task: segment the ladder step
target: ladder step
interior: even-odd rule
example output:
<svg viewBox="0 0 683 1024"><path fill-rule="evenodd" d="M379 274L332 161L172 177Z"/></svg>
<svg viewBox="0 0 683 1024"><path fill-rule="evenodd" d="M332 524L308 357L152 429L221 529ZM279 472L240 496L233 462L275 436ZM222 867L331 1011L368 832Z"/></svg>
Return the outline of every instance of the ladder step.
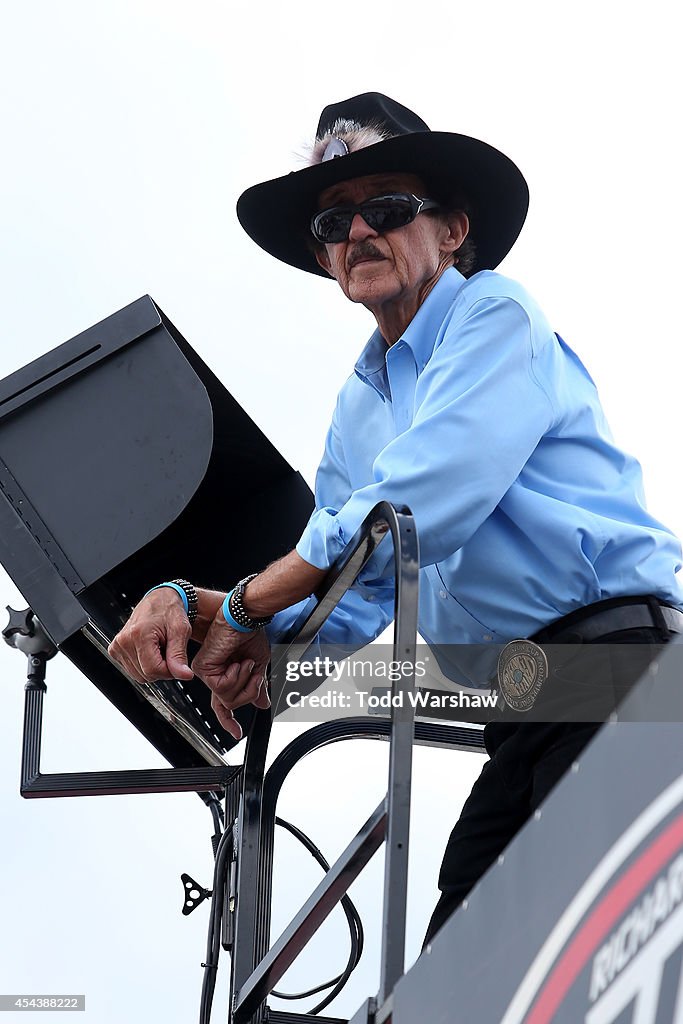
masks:
<svg viewBox="0 0 683 1024"><path fill-rule="evenodd" d="M307 1024L307 1022L316 1022L316 1024L348 1024L347 1019L317 1015L313 1016L305 1013L298 1013L290 1011L276 1011L268 1007L265 1019L265 1024Z"/></svg>

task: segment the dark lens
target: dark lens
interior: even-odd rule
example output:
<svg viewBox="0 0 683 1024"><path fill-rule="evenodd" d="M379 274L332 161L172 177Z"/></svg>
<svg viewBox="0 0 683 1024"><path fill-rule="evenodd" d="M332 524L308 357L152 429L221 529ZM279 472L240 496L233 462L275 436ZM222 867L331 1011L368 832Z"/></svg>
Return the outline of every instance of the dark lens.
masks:
<svg viewBox="0 0 683 1024"><path fill-rule="evenodd" d="M406 225L414 219L413 206L408 198L395 197L391 199L372 200L362 205L361 214L370 227L379 233L387 232Z"/></svg>
<svg viewBox="0 0 683 1024"><path fill-rule="evenodd" d="M311 225L313 233L318 240L324 243L338 243L348 239L353 218L358 211L372 229L380 234L407 225L415 219L418 204L410 195L401 193L382 196L367 201L357 206L343 207L334 207L321 212L314 217Z"/></svg>
<svg viewBox="0 0 683 1024"><path fill-rule="evenodd" d="M313 219L313 230L317 239L324 243L333 243L345 240L348 236L352 217L341 208L321 212Z"/></svg>

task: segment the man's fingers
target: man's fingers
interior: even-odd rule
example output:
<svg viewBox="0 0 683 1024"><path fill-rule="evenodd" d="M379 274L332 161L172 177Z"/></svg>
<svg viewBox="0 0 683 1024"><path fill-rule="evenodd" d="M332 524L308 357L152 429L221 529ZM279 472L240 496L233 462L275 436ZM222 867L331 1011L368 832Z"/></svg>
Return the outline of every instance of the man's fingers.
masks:
<svg viewBox="0 0 683 1024"><path fill-rule="evenodd" d="M189 621L184 613L177 594L169 588L160 588L149 594L137 605L128 621L109 646L109 654L131 678L141 682L175 678L189 680L194 676L187 659L187 643L191 633Z"/></svg>
<svg viewBox="0 0 683 1024"><path fill-rule="evenodd" d="M256 664L253 669L250 679L250 686L256 687L256 695L251 702L259 709L267 709L271 704L268 692L266 674L266 666Z"/></svg>
<svg viewBox="0 0 683 1024"><path fill-rule="evenodd" d="M116 639L109 645L108 652L109 655L123 671L127 675L139 682L145 682L139 665L137 661L133 661L126 651L121 647Z"/></svg>
<svg viewBox="0 0 683 1024"><path fill-rule="evenodd" d="M212 694L211 705L221 725L237 739L241 738L242 731L233 715L233 709L251 703L258 708L264 709L271 706L264 680L263 668L256 669L254 660L241 663L235 663L228 668L220 681L210 683Z"/></svg>
<svg viewBox="0 0 683 1024"><path fill-rule="evenodd" d="M259 674L258 676L250 676L248 683L243 689L239 695L238 702L235 706L240 706L251 703L255 704L259 697L259 693L261 682L261 678Z"/></svg>
<svg viewBox="0 0 683 1024"><path fill-rule="evenodd" d="M268 692L265 677L261 676L259 692L257 697L253 702L256 707L260 709L266 709L270 707L271 703Z"/></svg>
<svg viewBox="0 0 683 1024"><path fill-rule="evenodd" d="M182 680L189 680L193 678L194 673L187 663L187 653L181 654L169 653L167 649L165 665L171 678Z"/></svg>
<svg viewBox="0 0 683 1024"><path fill-rule="evenodd" d="M232 714L235 709L251 703L260 708L269 707L268 695L263 682L269 659L269 645L266 637L256 633L245 638L227 626L219 610L192 665L195 675L205 683L212 692L212 707L220 724L237 739L242 734Z"/></svg>
<svg viewBox="0 0 683 1024"><path fill-rule="evenodd" d="M214 692L211 699L211 705L219 722L228 733L236 740L241 740L243 733L241 727L234 717L233 713L225 707Z"/></svg>
<svg viewBox="0 0 683 1024"><path fill-rule="evenodd" d="M160 638L160 658L163 662L169 677L187 680L192 679L194 674L188 663L187 646L191 631L187 618L179 613L179 617L169 622L165 636Z"/></svg>
<svg viewBox="0 0 683 1024"><path fill-rule="evenodd" d="M143 675L145 680L152 681L159 679L172 678L170 671L157 643L150 642L134 650L131 655L131 661L134 654L139 664L139 668Z"/></svg>
<svg viewBox="0 0 683 1024"><path fill-rule="evenodd" d="M163 679L192 679L193 673L187 664L187 659L176 658L172 660L164 657L157 641L150 639L143 643L129 644L125 646L121 646L114 641L109 648L110 655L123 667L124 671L140 682L148 682Z"/></svg>
<svg viewBox="0 0 683 1024"><path fill-rule="evenodd" d="M244 692L248 687L254 664L253 660L239 663L235 662L227 667L224 671L219 674L208 673L201 677L227 708L250 702L256 695L255 689L245 697Z"/></svg>

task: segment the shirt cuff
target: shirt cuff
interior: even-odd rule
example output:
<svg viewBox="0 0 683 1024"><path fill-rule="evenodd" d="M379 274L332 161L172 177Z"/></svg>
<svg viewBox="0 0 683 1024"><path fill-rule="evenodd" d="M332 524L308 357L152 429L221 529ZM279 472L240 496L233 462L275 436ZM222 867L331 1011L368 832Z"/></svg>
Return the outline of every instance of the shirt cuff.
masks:
<svg viewBox="0 0 683 1024"><path fill-rule="evenodd" d="M346 546L347 541L335 510L330 508L321 508L313 513L295 549L300 557L310 564L320 569L326 569L330 567Z"/></svg>

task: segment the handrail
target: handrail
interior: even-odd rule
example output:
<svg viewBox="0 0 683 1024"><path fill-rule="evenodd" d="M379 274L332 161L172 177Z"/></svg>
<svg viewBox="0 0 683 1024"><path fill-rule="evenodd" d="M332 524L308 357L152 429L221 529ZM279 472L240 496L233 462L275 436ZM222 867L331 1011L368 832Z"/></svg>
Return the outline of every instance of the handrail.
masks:
<svg viewBox="0 0 683 1024"><path fill-rule="evenodd" d="M278 653L272 667L273 676L285 660L299 660L306 652L331 613L355 581L357 577L389 532L395 537L396 524L391 525L398 515L413 518L406 506L396 507L388 502L380 502L370 512L327 573L314 598L315 604L306 606L288 633L291 638L278 645ZM417 534L413 523L412 529L417 543ZM415 555L417 565L417 549ZM395 606L398 600L396 595Z"/></svg>
<svg viewBox="0 0 683 1024"><path fill-rule="evenodd" d="M258 877L259 888L256 900L259 911L256 925L255 948L257 959L261 960L269 951L270 925L270 899L273 869L274 837L277 803L281 790L291 771L304 757L333 743L354 739L385 741L389 739L391 731L391 721L385 717L374 717L367 718L346 718L322 722L293 739L274 760L265 776L261 809L259 870ZM479 729L472 729L463 725L446 725L415 720L415 743L465 752L481 752L483 745L483 732Z"/></svg>
<svg viewBox="0 0 683 1024"><path fill-rule="evenodd" d="M417 633L419 549L415 524L409 509L381 501L371 511L327 575L313 608L306 608L292 630L292 638L280 648L271 668L275 679L285 660L299 660L312 644L324 622L350 587L388 532L393 540L395 577L393 658L413 667L392 682L391 720L389 770L386 804L386 849L379 1001L381 1006L404 971L407 875L413 737L415 708L406 695L413 689ZM275 968L291 961L290 955L283 955L283 947L296 943L295 956L334 905L322 897L325 886L322 882L308 911L304 907L270 952L254 963L259 937L254 914L256 904L266 894L255 892L254 883L259 873L259 850L256 808L262 804L263 776L258 785L252 763L263 758L263 740L257 737L265 727L269 734L270 726L260 714L249 738L245 760L245 778L253 780L248 793L246 785L238 822L238 876L231 987L233 1021L244 1020L255 1011L285 971ZM357 847L364 845L360 834L328 873L337 887L337 898L344 894L362 866ZM359 870L349 870L349 856ZM339 877L345 878L343 891L339 891ZM372 830L373 843L379 832Z"/></svg>
<svg viewBox="0 0 683 1024"><path fill-rule="evenodd" d="M388 532L393 539L395 576L393 661L412 666L411 670L392 682L391 723L388 788L387 793L387 827L380 968L379 999L382 1003L404 972L405 954L406 901L413 739L415 708L406 695L414 689L419 585L419 546L416 526L410 510L383 500L373 508L332 568L316 605L278 659L274 667L274 676L285 659L300 657L311 644L321 627L367 563Z"/></svg>

